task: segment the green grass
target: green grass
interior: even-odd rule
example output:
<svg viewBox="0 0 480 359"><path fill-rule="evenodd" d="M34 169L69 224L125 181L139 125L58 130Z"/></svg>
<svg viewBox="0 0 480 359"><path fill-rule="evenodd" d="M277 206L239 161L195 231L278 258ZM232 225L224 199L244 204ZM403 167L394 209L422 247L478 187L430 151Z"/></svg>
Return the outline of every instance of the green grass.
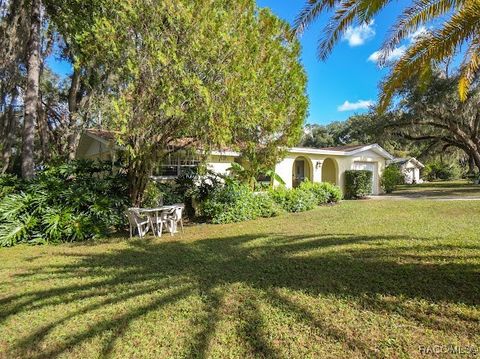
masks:
<svg viewBox="0 0 480 359"><path fill-rule="evenodd" d="M436 198L455 197L480 197L480 185L475 185L469 182L460 180L456 181L435 182L412 185L401 185L392 195L406 195L414 197Z"/></svg>
<svg viewBox="0 0 480 359"><path fill-rule="evenodd" d="M371 201L344 202L334 207L324 207L308 212L237 224L218 226L208 225L189 227L183 236L138 240L114 239L100 243L35 247L21 246L0 250L0 358L44 358L62 357L75 358L109 357L124 358L208 357L213 358L293 357L300 358L422 357L418 346L439 345L480 346L480 202L398 201Z"/></svg>

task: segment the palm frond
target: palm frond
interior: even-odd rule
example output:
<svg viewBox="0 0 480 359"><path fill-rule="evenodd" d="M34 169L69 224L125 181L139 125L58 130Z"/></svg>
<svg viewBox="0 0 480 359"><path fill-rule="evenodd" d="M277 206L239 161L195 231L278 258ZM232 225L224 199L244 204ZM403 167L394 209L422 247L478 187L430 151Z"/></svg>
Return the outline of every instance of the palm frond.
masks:
<svg viewBox="0 0 480 359"><path fill-rule="evenodd" d="M390 102L394 94L404 83L409 78L423 71L433 63L437 63L452 56L456 51L466 40L470 39L478 33L480 25L480 3L476 1L468 3L460 10L452 15L450 19L444 23L442 27L423 37L413 44L396 64L382 86L382 93L379 108L381 111L386 109Z"/></svg>
<svg viewBox="0 0 480 359"><path fill-rule="evenodd" d="M341 0L309 0L305 6L298 15L295 20L294 25L293 31L296 36L301 35L306 29L323 11L331 9Z"/></svg>
<svg viewBox="0 0 480 359"><path fill-rule="evenodd" d="M472 41L465 55L461 69L461 75L459 80L458 89L459 95L461 100L464 101L466 100L470 86L474 79L480 68L480 36L476 36Z"/></svg>
<svg viewBox="0 0 480 359"><path fill-rule="evenodd" d="M358 0L358 6L357 15L360 22L367 23L381 10L389 3L392 1L390 0Z"/></svg>
<svg viewBox="0 0 480 359"><path fill-rule="evenodd" d="M357 8L358 2L355 0L344 0L331 19L325 29L325 38L320 40L318 48L318 57L323 61L325 61L338 41L340 37L351 24L355 21L357 14Z"/></svg>
<svg viewBox="0 0 480 359"><path fill-rule="evenodd" d="M417 0L412 6L406 9L399 17L395 25L393 26L389 36L382 46L381 51L381 56L379 59L379 64L383 66L386 62L388 57L394 49L398 46L401 41L417 30L420 26L437 17L447 13L453 8L459 7L465 0Z"/></svg>

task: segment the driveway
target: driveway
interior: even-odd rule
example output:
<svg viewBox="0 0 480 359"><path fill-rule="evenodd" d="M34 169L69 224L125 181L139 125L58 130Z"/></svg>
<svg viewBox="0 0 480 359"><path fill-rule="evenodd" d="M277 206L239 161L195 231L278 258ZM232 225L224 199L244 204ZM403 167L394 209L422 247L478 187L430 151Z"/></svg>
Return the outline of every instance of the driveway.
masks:
<svg viewBox="0 0 480 359"><path fill-rule="evenodd" d="M399 186L398 190L391 194L375 196L371 196L372 199L385 200L420 200L427 199L431 200L448 201L454 200L459 201L473 201L480 200L480 185L474 185L464 181L452 181L450 182L440 182L426 183L415 185L405 185Z"/></svg>

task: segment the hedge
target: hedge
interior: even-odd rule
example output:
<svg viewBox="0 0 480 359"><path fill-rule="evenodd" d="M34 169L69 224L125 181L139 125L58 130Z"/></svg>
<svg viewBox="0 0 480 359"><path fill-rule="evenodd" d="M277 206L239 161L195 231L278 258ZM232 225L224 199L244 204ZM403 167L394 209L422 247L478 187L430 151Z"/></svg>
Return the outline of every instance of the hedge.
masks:
<svg viewBox="0 0 480 359"><path fill-rule="evenodd" d="M398 185L403 183L404 177L401 172L399 167L395 165L389 165L384 171L382 175L381 181L381 185L383 189L386 193L391 193L396 189Z"/></svg>
<svg viewBox="0 0 480 359"><path fill-rule="evenodd" d="M350 199L359 199L364 198L371 194L372 190L372 180L373 172L366 170L349 170L345 172L345 198Z"/></svg>

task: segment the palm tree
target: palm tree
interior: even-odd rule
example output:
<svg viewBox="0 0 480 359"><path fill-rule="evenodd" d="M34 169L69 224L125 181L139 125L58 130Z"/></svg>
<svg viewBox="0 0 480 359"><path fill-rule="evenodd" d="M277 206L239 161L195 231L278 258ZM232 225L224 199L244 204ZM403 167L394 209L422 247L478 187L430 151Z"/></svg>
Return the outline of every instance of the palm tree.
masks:
<svg viewBox="0 0 480 359"><path fill-rule="evenodd" d="M432 20L441 18L445 19L440 26L428 30L412 43L399 60L393 64L390 72L381 86L382 90L379 103L380 110L385 110L396 92L409 78L416 77L427 80L432 66L452 57L457 53L462 45L467 45L465 54L460 66L461 75L458 84L459 95L462 100L466 99L471 85L480 69L480 0L403 0L407 5L393 26L380 51L381 55L379 61L381 65L385 65L390 54L403 40L423 26L430 24ZM333 12L324 30L324 35L319 41L318 55L321 60L325 60L348 27L355 23L369 23L391 0L306 0L306 4L297 17L294 30L297 35L301 34L306 28L322 14L329 12Z"/></svg>

